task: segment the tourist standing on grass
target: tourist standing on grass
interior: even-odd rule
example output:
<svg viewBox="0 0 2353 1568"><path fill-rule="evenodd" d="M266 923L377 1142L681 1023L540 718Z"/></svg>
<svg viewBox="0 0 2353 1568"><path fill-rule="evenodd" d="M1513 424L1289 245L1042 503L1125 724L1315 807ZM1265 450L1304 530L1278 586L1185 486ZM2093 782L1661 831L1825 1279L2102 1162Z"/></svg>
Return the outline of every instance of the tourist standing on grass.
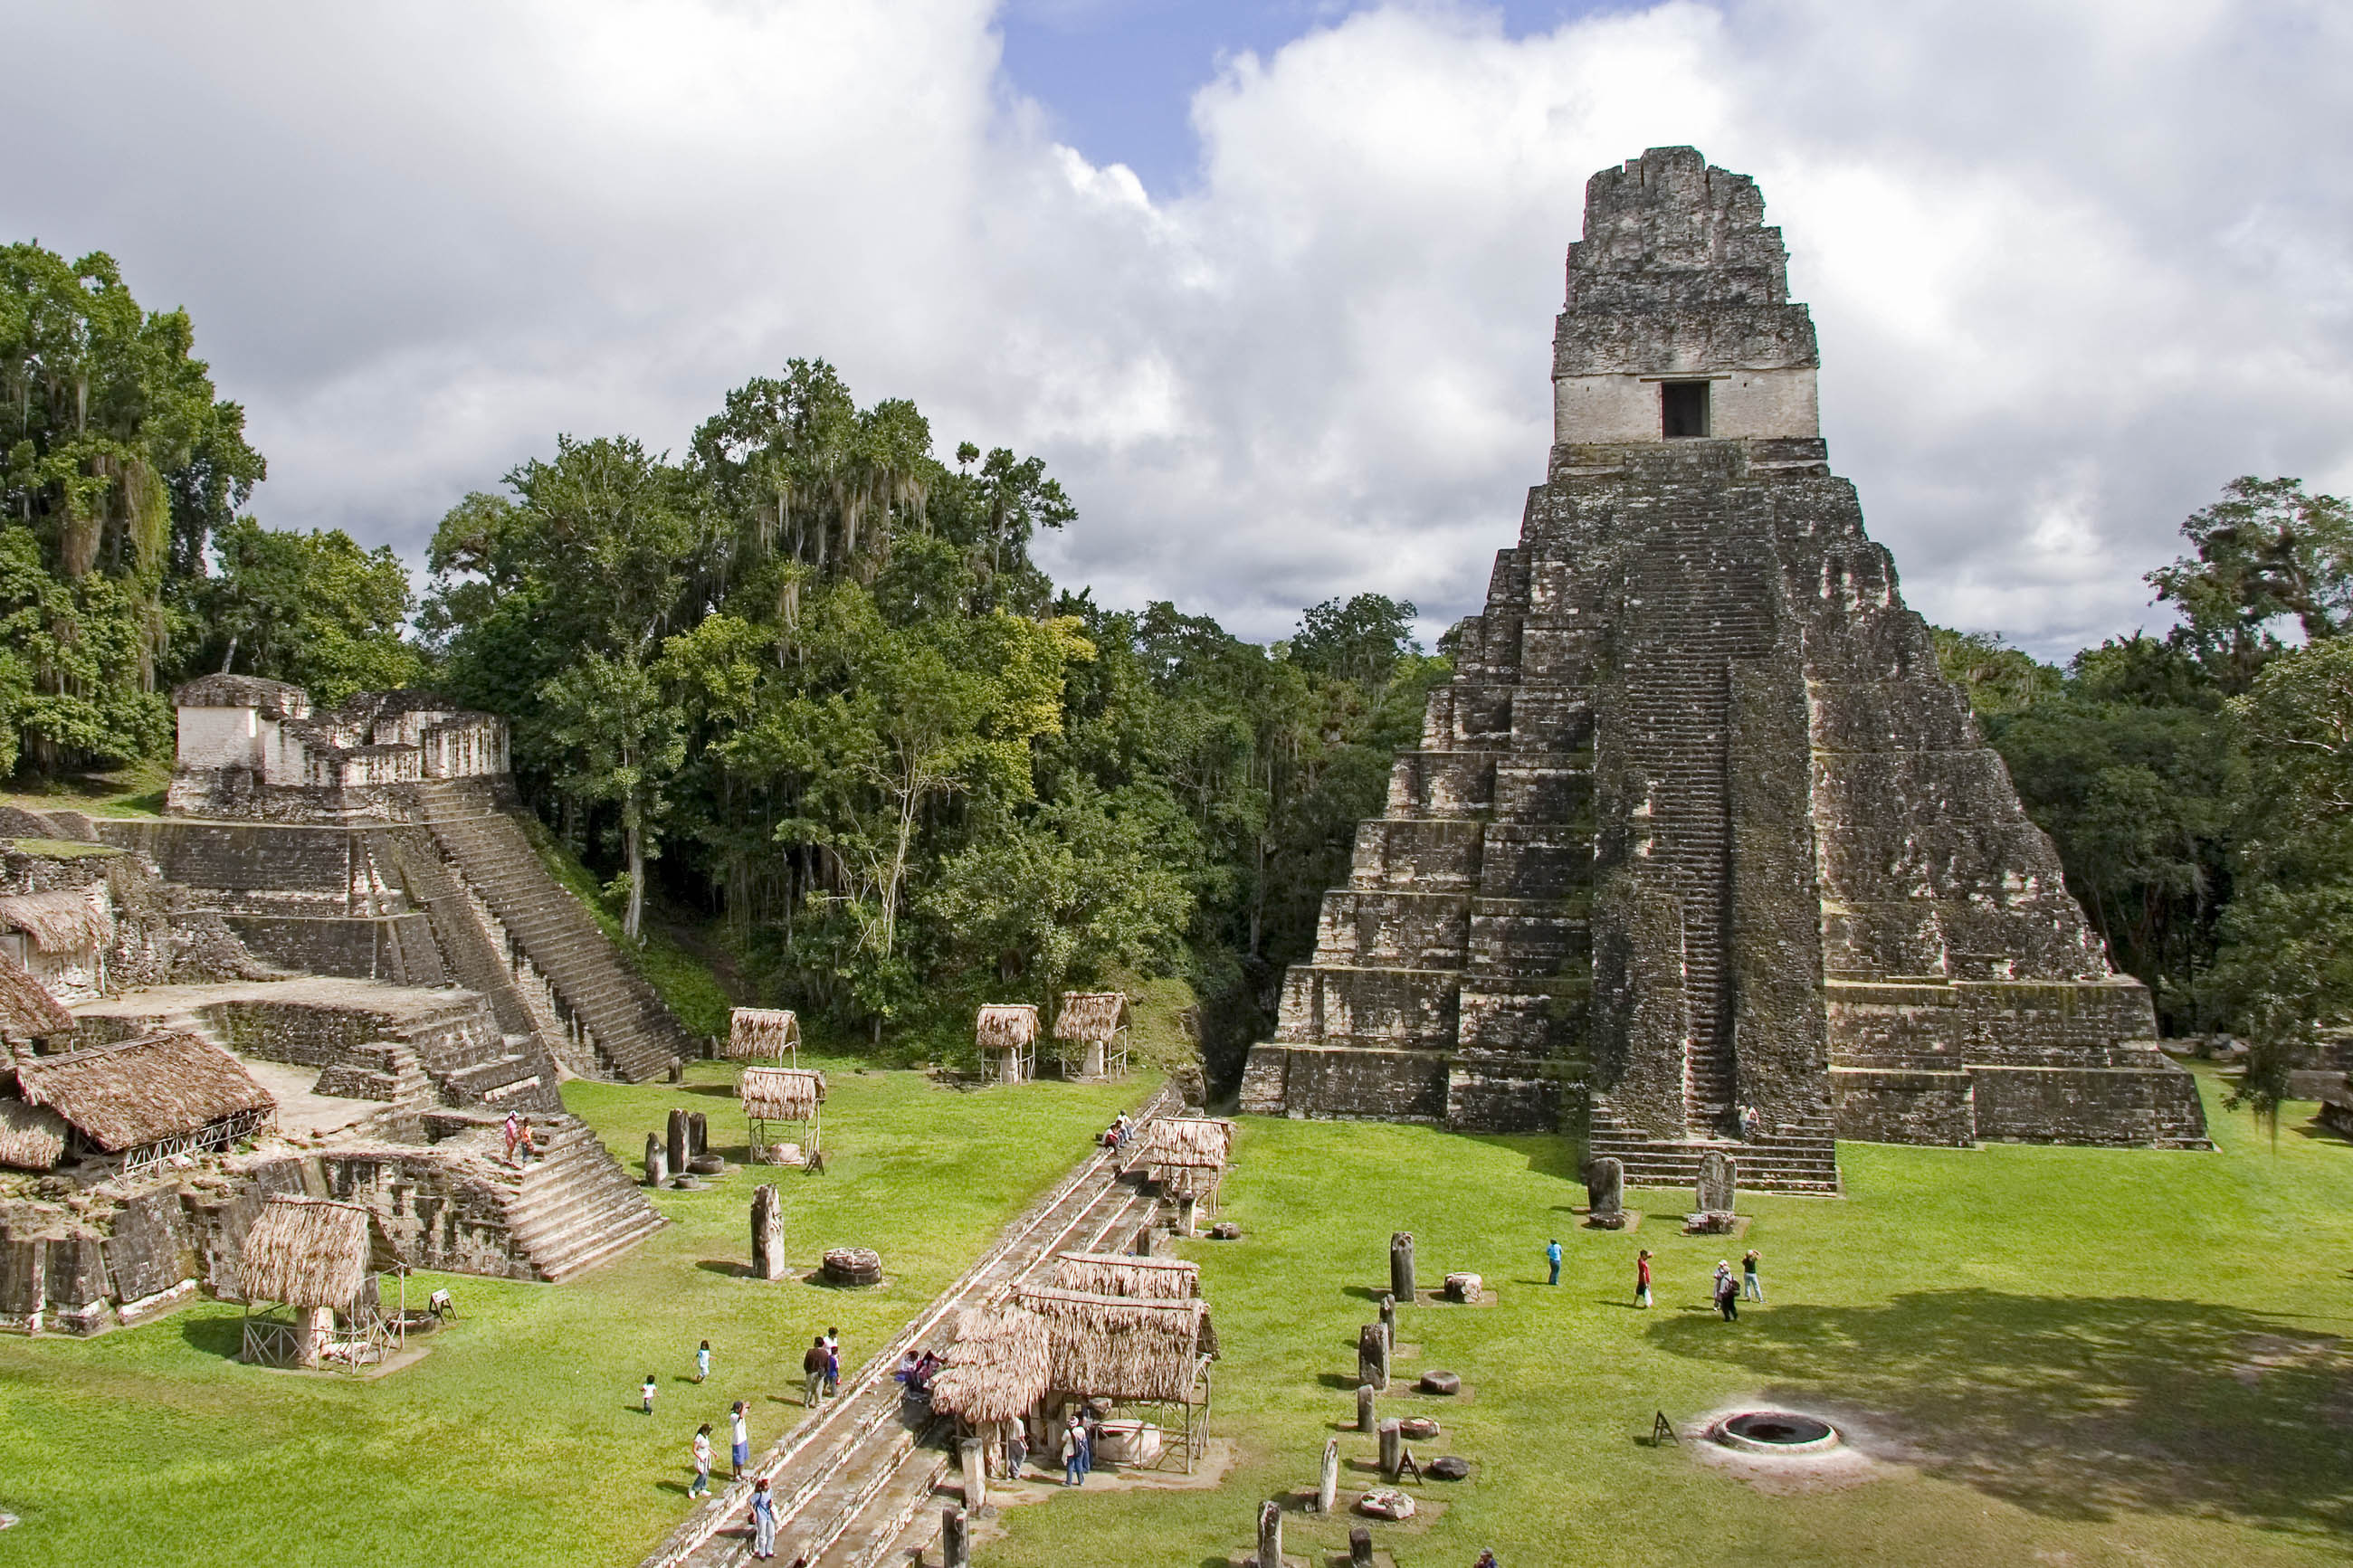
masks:
<svg viewBox="0 0 2353 1568"><path fill-rule="evenodd" d="M811 1349L804 1355L805 1392L805 1407L815 1407L822 1394L827 1369L830 1362L826 1347L824 1335L814 1336Z"/></svg>
<svg viewBox="0 0 2353 1568"><path fill-rule="evenodd" d="M1757 1249L1751 1248L1746 1252L1742 1264L1742 1299L1755 1300L1761 1304L1764 1300L1759 1276L1760 1255Z"/></svg>
<svg viewBox="0 0 2353 1568"><path fill-rule="evenodd" d="M695 1382L699 1384L706 1381L710 1371L712 1356L711 1343L707 1339L701 1342L695 1355L696 1370Z"/></svg>
<svg viewBox="0 0 2353 1568"><path fill-rule="evenodd" d="M1736 1321L1739 1289L1733 1278L1728 1261L1720 1260L1715 1271L1714 1285L1715 1302L1725 1321Z"/></svg>
<svg viewBox="0 0 2353 1568"><path fill-rule="evenodd" d="M520 1134L520 1122L518 1115L511 1110L504 1119L502 1129L505 1159L510 1165L515 1163L514 1152Z"/></svg>
<svg viewBox="0 0 2353 1568"><path fill-rule="evenodd" d="M774 1558L777 1523L769 1479L763 1478L756 1481L750 1506L750 1513L754 1533L753 1557L766 1561Z"/></svg>
<svg viewBox="0 0 2353 1568"><path fill-rule="evenodd" d="M828 1355L826 1380L826 1394L828 1398L837 1396L840 1366L839 1350L840 1342L839 1327L829 1326L824 1337L824 1342Z"/></svg>
<svg viewBox="0 0 2353 1568"><path fill-rule="evenodd" d="M1027 1453L1026 1428L1021 1421L1018 1419L1010 1424L1005 1442L1006 1478L1009 1480L1020 1480L1026 1462Z"/></svg>
<svg viewBox="0 0 2353 1568"><path fill-rule="evenodd" d="M653 1414L657 1385L655 1375L649 1373L644 1378L641 1386L641 1409L649 1417Z"/></svg>
<svg viewBox="0 0 2353 1568"><path fill-rule="evenodd" d="M1549 1240L1546 1252L1550 1275L1548 1283L1553 1286L1558 1286L1563 1253L1556 1237Z"/></svg>
<svg viewBox="0 0 2353 1568"><path fill-rule="evenodd" d="M1651 1252L1646 1249L1638 1252L1636 1304L1639 1309L1649 1309L1651 1305L1651 1288L1652 1284Z"/></svg>
<svg viewBox="0 0 2353 1568"><path fill-rule="evenodd" d="M731 1457L733 1471L732 1479L740 1479L749 1461L749 1447L745 1402L735 1400L731 1408Z"/></svg>
<svg viewBox="0 0 2353 1568"><path fill-rule="evenodd" d="M1063 1429L1060 1445L1060 1455L1065 1466L1065 1487L1082 1486L1084 1479L1084 1436L1077 1414L1073 1411Z"/></svg>
<svg viewBox="0 0 2353 1568"><path fill-rule="evenodd" d="M691 1449L696 1475L689 1494L690 1498L708 1497L710 1489L710 1471L712 1460L710 1423L703 1423L699 1427L691 1444Z"/></svg>

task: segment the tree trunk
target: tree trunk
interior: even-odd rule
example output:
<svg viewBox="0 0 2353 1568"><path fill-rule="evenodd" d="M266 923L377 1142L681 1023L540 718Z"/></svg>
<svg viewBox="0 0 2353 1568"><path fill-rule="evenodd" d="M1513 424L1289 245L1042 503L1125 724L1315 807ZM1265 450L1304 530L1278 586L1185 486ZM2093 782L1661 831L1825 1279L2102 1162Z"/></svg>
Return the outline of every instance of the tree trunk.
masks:
<svg viewBox="0 0 2353 1568"><path fill-rule="evenodd" d="M642 837L636 811L630 808L625 819L625 840L629 889L623 925L625 937L633 944L638 942L642 920L644 864Z"/></svg>

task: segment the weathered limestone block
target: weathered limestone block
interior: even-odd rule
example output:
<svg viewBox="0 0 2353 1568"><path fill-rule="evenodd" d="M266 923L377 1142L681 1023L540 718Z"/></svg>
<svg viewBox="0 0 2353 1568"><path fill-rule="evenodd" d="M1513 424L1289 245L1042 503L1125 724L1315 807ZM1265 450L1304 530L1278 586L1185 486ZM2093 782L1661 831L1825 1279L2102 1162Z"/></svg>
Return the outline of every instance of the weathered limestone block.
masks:
<svg viewBox="0 0 2353 1568"><path fill-rule="evenodd" d="M1601 1228L1621 1228L1625 1221L1623 1204L1624 1163L1616 1157L1604 1156L1590 1161L1587 1165L1586 1183L1588 1189L1589 1224Z"/></svg>
<svg viewBox="0 0 2353 1568"><path fill-rule="evenodd" d="M1259 1568L1283 1568L1282 1552L1282 1508L1277 1500L1266 1500L1260 1505L1257 1522L1255 1561Z"/></svg>
<svg viewBox="0 0 2353 1568"><path fill-rule="evenodd" d="M667 1115L665 1144L667 1165L674 1178L687 1172L691 1155L688 1115L683 1110L672 1109Z"/></svg>
<svg viewBox="0 0 2353 1568"><path fill-rule="evenodd" d="M660 1188L667 1184L670 1173L666 1147L659 1134L648 1133L643 1162L646 1184L649 1187Z"/></svg>
<svg viewBox="0 0 2353 1568"><path fill-rule="evenodd" d="M783 1279L786 1271L782 1204L778 1187L764 1184L754 1188L751 1207L752 1271L754 1278L769 1280Z"/></svg>
<svg viewBox="0 0 2353 1568"><path fill-rule="evenodd" d="M1705 1213L1730 1213L1736 1210L1736 1163L1728 1153L1712 1150L1702 1155L1696 1188L1697 1210Z"/></svg>
<svg viewBox="0 0 2353 1568"><path fill-rule="evenodd" d="M1357 1352L1357 1376L1359 1386L1368 1386L1377 1391L1387 1391L1389 1378L1389 1344L1378 1322L1361 1326Z"/></svg>
<svg viewBox="0 0 2353 1568"><path fill-rule="evenodd" d="M1413 1235L1406 1231L1392 1234L1389 1244L1390 1294L1399 1301L1411 1302L1415 1298L1416 1286Z"/></svg>

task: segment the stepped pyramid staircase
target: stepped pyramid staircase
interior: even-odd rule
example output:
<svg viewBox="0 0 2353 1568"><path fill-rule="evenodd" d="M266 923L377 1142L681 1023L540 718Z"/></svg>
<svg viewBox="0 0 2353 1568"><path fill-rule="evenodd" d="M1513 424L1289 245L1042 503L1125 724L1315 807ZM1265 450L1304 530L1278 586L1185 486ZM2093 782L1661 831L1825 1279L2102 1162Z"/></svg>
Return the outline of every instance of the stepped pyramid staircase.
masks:
<svg viewBox="0 0 2353 1568"><path fill-rule="evenodd" d="M643 1194L586 1124L568 1115L533 1114L530 1119L542 1157L511 1174L511 1191L505 1205L506 1220L518 1256L528 1259L533 1278L549 1282L563 1282L628 1248L664 1223Z"/></svg>
<svg viewBox="0 0 2353 1568"><path fill-rule="evenodd" d="M643 1082L666 1075L674 1060L701 1055L698 1047L649 984L625 961L580 902L548 873L519 826L484 785L475 781L429 781L413 787L416 806L433 846L504 928L510 941L549 984L560 1016L583 1028L599 1065L624 1081ZM412 837L395 835L405 846L399 858L412 895L434 913L437 935L443 930L441 909L451 909L449 924L471 926L477 936L453 944L460 983L495 996L493 985L513 994L510 971L470 921L457 921L451 900L463 898L454 878L442 889Z"/></svg>

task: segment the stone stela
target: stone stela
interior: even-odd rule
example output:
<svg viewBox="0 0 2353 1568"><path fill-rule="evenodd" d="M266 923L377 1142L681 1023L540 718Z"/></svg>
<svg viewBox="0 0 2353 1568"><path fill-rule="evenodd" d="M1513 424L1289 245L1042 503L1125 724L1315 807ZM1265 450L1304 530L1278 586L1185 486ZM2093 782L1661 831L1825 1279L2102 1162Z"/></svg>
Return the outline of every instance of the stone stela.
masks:
<svg viewBox="0 0 2353 1568"><path fill-rule="evenodd" d="M1484 611L1460 625L1453 681L1431 695L1420 747L1397 758L1385 816L1359 826L1348 882L1325 895L1314 955L1286 976L1275 1039L1250 1051L1241 1108L1255 1113L1418 1121L1476 1131L1580 1131L1636 1184L1689 1186L1710 1148L1737 1148L1744 1181L1762 1190L1836 1193L1834 1138L1954 1145L1990 1140L2203 1147L2203 1117L2191 1079L2159 1055L2149 994L2112 967L1958 690L1941 676L1927 626L1903 605L1891 556L1866 535L1855 489L1831 471L1815 407L1819 354L1808 309L1788 299L1786 251L1755 184L1684 148L1662 148L1592 176L1553 349L1556 430L1546 481L1530 491L1517 547L1498 553Z"/></svg>

